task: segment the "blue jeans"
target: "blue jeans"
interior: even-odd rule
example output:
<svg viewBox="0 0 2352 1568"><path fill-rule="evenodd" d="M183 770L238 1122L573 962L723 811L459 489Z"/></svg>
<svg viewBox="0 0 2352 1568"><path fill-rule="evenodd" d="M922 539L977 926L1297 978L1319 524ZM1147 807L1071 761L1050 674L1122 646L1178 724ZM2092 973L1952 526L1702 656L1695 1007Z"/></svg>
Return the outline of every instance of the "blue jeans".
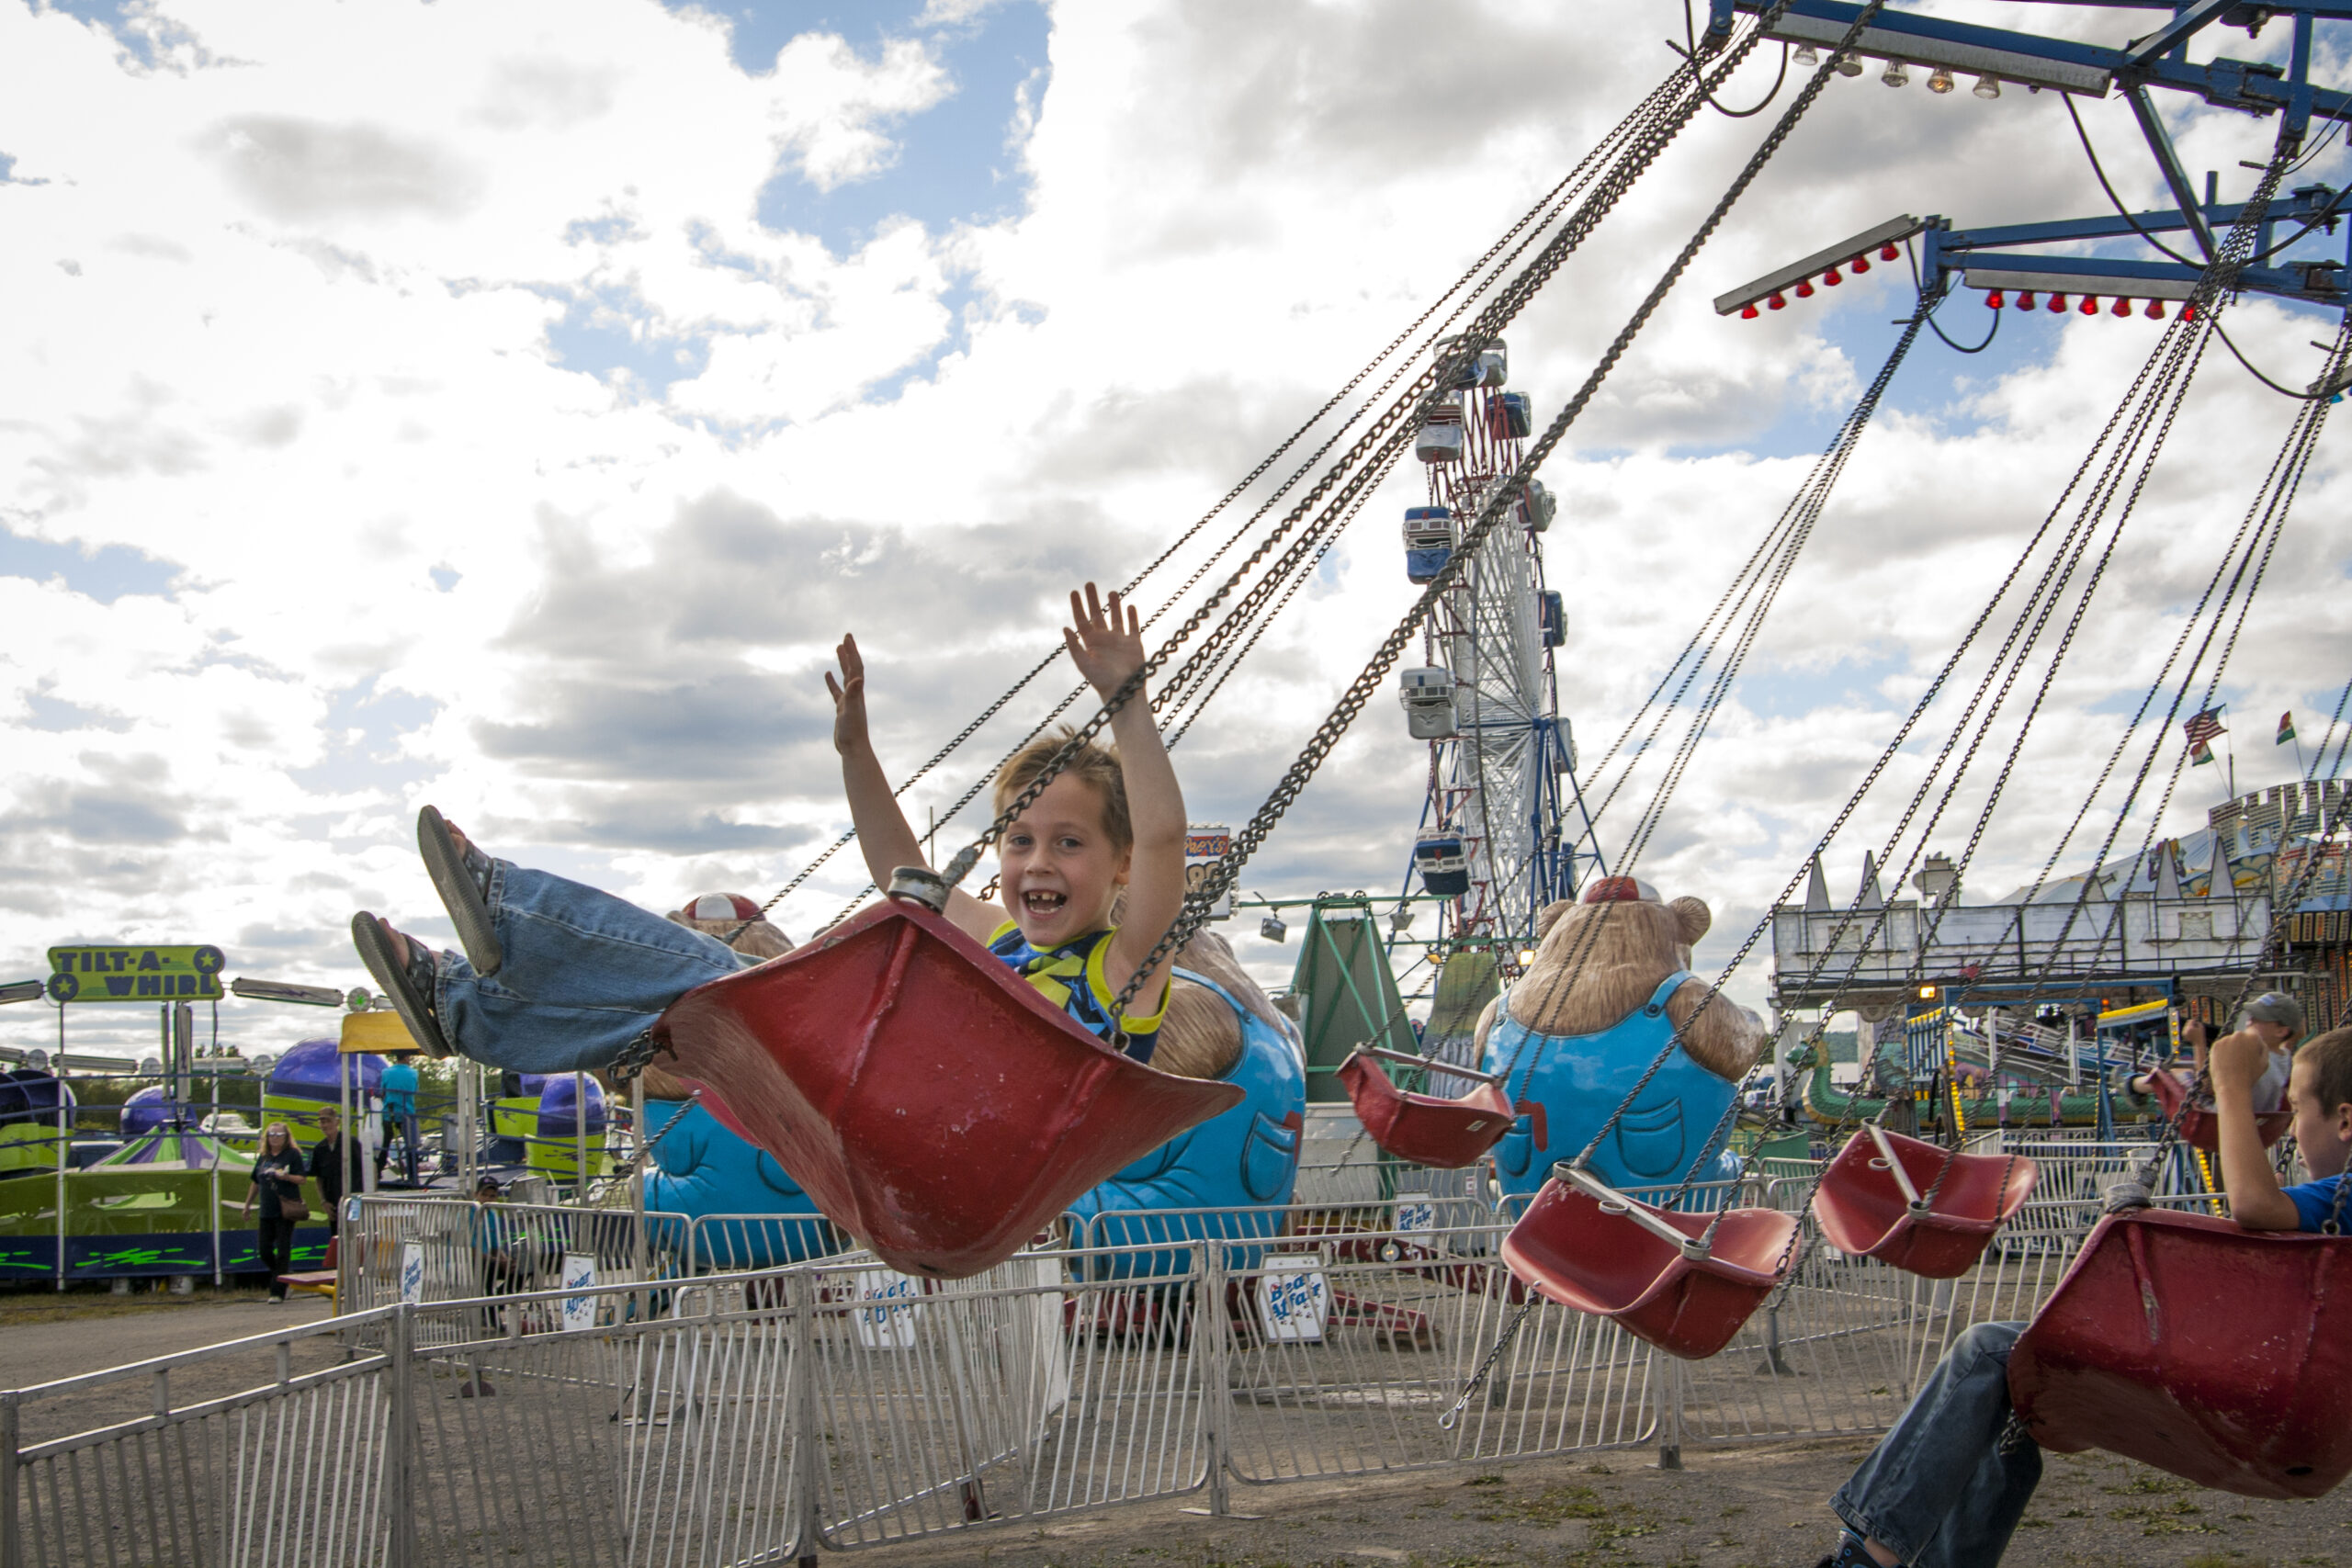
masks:
<svg viewBox="0 0 2352 1568"><path fill-rule="evenodd" d="M1830 1506L1857 1535L1878 1540L1912 1568L1986 1568L1998 1562L2041 1476L2041 1449L2028 1441L2005 1453L2001 1440L2011 1413L2007 1379L2008 1356L2026 1325L2010 1322L1975 1325L1954 1342L1892 1429L1834 1497Z"/></svg>
<svg viewBox="0 0 2352 1568"><path fill-rule="evenodd" d="M435 1009L449 1044L470 1059L506 1070L543 1074L592 1070L609 1064L677 998L697 985L734 973L749 964L725 943L592 887L503 861L493 861L486 897L494 931L503 951L502 966L493 977L478 976L461 953L437 953Z"/></svg>

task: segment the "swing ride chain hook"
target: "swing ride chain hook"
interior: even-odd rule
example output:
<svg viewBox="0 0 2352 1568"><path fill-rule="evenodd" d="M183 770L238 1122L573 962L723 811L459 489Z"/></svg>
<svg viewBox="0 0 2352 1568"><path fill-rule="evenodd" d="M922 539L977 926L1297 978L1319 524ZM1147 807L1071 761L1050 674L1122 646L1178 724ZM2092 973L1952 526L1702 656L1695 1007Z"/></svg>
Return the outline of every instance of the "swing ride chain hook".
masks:
<svg viewBox="0 0 2352 1568"><path fill-rule="evenodd" d="M1793 101L1690 240L1515 471L1496 487L1442 568L1396 628L1393 629L1232 845L1232 851L1193 894L1119 995L1113 1012L1122 1016L1144 978L1189 938L1304 788L1442 595L1453 588L1485 541L1523 493L1528 479L1555 449L1701 249L1818 96L1834 70L1834 52ZM1592 215L1583 228L1565 227L1518 280L1477 318L1442 369L1468 363L1563 263L1566 254L1617 201L1662 147L1663 136L1642 162L1623 167L1590 197L1577 216ZM1779 0L1730 51L1713 75L1719 82L1741 64L1757 41L1793 1ZM1839 47L1849 46L1884 6L1884 0L1865 0ZM1436 401L1435 369L1415 382L1432 385L1421 406ZM1178 640L1215 604L1213 598L1178 635ZM1001 825L968 852L974 861ZM1384 430L1377 425L1358 445L1363 447Z"/></svg>
<svg viewBox="0 0 2352 1568"><path fill-rule="evenodd" d="M1528 1318L1542 1303L1543 1298L1530 1289L1519 1309L1465 1382L1456 1400L1438 1419L1440 1430L1453 1431L1473 1399L1488 1380L1494 1367L1515 1339Z"/></svg>
<svg viewBox="0 0 2352 1568"><path fill-rule="evenodd" d="M666 1040L656 1042L652 1028L649 1027L628 1042L606 1069L616 1085L624 1085L638 1079L658 1055L675 1056L675 1050Z"/></svg>

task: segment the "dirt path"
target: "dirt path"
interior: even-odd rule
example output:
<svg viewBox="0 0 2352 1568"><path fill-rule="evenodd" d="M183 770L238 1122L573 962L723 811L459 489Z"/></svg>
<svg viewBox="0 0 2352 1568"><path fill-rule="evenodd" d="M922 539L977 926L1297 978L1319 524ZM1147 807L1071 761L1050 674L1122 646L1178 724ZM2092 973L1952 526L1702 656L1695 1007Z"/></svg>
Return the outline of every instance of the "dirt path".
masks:
<svg viewBox="0 0 2352 1568"><path fill-rule="evenodd" d="M86 1290L13 1292L0 1299L0 1385L18 1388L322 1320L330 1314L330 1301L321 1296L296 1296L282 1305L269 1304L262 1289L213 1291L207 1285L187 1298L152 1292L123 1297Z"/></svg>
<svg viewBox="0 0 2352 1568"><path fill-rule="evenodd" d="M1609 1568L1634 1564L1810 1568L1833 1538L1834 1522L1822 1503L1870 1446L1866 1439L1815 1440L1694 1454L1682 1472L1659 1472L1644 1451L1522 1462L1495 1469L1236 1489L1233 1508L1263 1517L1214 1519L1182 1511L1204 1497L1125 1507L1037 1527L1012 1526L857 1553L875 1568L984 1563L1008 1568ZM2200 1490L2129 1461L2097 1454L2051 1457L2044 1482L2003 1568L2234 1568L2352 1566L2352 1487L2315 1503L2257 1502Z"/></svg>

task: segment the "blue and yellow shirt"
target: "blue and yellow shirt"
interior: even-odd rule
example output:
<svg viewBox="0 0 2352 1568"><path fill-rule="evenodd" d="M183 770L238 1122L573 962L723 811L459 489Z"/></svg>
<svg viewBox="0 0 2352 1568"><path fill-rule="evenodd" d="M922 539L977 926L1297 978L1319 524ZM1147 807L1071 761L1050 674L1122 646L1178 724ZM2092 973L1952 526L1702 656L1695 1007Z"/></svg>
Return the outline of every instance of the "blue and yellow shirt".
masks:
<svg viewBox="0 0 2352 1568"><path fill-rule="evenodd" d="M1036 950L1021 932L1016 922L1006 920L993 931L988 944L991 952L1019 973L1084 1029L1108 1043L1114 1042L1113 1010L1118 990L1108 983L1104 967L1114 931L1106 929L1050 950ZM1125 1053L1139 1062L1149 1062L1170 996L1170 976L1163 970L1158 1001L1148 1014L1130 1013L1119 1021L1126 1035Z"/></svg>

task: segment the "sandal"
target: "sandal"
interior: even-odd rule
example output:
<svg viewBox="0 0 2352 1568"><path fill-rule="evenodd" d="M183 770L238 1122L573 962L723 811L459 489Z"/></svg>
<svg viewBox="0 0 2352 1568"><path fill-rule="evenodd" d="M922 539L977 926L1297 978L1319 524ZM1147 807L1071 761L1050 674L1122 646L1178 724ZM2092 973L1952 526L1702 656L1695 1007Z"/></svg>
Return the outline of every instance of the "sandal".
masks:
<svg viewBox="0 0 2352 1568"><path fill-rule="evenodd" d="M491 863L489 858L469 843L462 851L440 812L429 804L420 811L417 828L419 850L430 877L456 929L459 943L478 976L493 976L503 964L503 947L494 932L486 897Z"/></svg>
<svg viewBox="0 0 2352 1568"><path fill-rule="evenodd" d="M389 998L407 1029L430 1057L445 1058L453 1055L432 1006L432 961L414 942L410 943L410 957L403 959L387 924L370 913L362 910L352 918L353 943L368 970Z"/></svg>

